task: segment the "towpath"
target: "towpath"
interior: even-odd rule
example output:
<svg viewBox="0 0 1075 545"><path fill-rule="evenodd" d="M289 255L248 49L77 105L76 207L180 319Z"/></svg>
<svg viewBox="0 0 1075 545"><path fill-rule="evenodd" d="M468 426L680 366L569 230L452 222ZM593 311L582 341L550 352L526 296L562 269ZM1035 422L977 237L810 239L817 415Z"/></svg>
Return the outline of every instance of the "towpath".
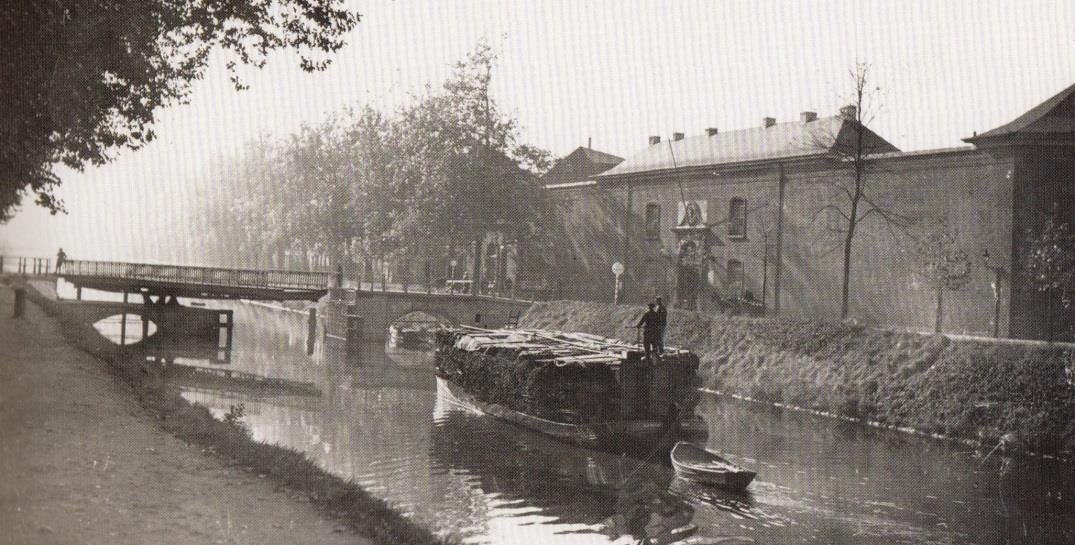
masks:
<svg viewBox="0 0 1075 545"><path fill-rule="evenodd" d="M0 284L0 544L109 544L118 543L222 544L368 543L336 522L324 519L312 505L276 489L269 480L227 465L163 431L138 403L130 388L109 374L104 363L66 344L56 322L31 303L23 320L11 319L13 291Z"/></svg>

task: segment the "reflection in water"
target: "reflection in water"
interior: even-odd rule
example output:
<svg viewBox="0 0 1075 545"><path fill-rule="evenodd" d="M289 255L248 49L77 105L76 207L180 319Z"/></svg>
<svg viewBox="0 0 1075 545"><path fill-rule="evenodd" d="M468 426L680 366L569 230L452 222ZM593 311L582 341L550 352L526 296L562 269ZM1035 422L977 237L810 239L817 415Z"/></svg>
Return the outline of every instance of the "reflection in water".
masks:
<svg viewBox="0 0 1075 545"><path fill-rule="evenodd" d="M615 539L625 534L665 543L674 531L688 524L693 515L693 507L666 490L673 473L665 466L607 453L582 449L561 443L540 434L460 409L438 394L434 412L432 455L435 467L447 473L454 472L472 475L476 486L485 494L496 494L499 501L514 505L523 504L556 533L604 533Z"/></svg>
<svg viewBox="0 0 1075 545"><path fill-rule="evenodd" d="M368 345L348 362L340 346L321 343L314 357L305 355L305 315L237 304L235 308L235 350L229 368L317 384L323 395L318 398L282 395L262 398L228 391L184 389L184 395L221 413L241 401L248 411L245 420L257 439L300 449L331 472L357 482L436 531L476 543L637 543L645 536L654 544L688 537L701 543L952 543L1075 544L1075 520L1071 496L1075 483L1072 470L1059 462L1017 459L1002 476L999 456L988 459L960 445L867 428L707 395L697 409L710 425L708 447L760 473L746 494L734 494L682 482L667 466L561 444L539 434L457 408L438 399L430 354Z"/></svg>
<svg viewBox="0 0 1075 545"><path fill-rule="evenodd" d="M103 336L116 344L129 345L137 343L143 340L143 316L136 314L118 314L100 320L93 324L94 328ZM150 320L145 326L147 330L146 338L153 336L157 331L157 325Z"/></svg>

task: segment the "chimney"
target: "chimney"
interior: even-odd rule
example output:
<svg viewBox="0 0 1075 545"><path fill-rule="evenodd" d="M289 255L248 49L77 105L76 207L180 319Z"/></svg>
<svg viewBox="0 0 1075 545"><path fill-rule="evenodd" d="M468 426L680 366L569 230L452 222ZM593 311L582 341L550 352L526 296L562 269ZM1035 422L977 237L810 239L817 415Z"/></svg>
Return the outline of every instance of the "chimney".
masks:
<svg viewBox="0 0 1075 545"><path fill-rule="evenodd" d="M802 123L808 123L817 120L817 113L813 111L804 111L800 113L800 119Z"/></svg>
<svg viewBox="0 0 1075 545"><path fill-rule="evenodd" d="M714 127L706 128L706 132L707 136L714 136L718 134L718 128Z"/></svg>
<svg viewBox="0 0 1075 545"><path fill-rule="evenodd" d="M767 117L763 118L763 127L767 128L773 126L776 122L775 118L770 117Z"/></svg>
<svg viewBox="0 0 1075 545"><path fill-rule="evenodd" d="M840 109L840 116L845 119L852 120L856 119L857 109L856 105L847 105Z"/></svg>
<svg viewBox="0 0 1075 545"><path fill-rule="evenodd" d="M661 137L659 136L650 136L649 139L649 144L651 145L655 145L660 143L661 141Z"/></svg>
<svg viewBox="0 0 1075 545"><path fill-rule="evenodd" d="M672 136L674 142L675 141L679 141L683 139L685 135L681 132L674 132Z"/></svg>

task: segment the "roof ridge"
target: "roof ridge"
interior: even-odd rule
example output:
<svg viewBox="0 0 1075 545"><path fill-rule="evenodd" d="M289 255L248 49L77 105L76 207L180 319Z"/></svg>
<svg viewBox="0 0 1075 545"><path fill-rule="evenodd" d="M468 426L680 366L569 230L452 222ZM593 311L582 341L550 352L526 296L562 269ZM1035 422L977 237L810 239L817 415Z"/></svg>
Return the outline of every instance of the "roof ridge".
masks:
<svg viewBox="0 0 1075 545"><path fill-rule="evenodd" d="M972 143L983 138L987 138L1012 134L1028 129L1033 125L1045 119L1053 116L1054 112L1068 100L1075 96L1075 84L1072 84L1009 122L977 135L964 139L964 141Z"/></svg>
<svg viewBox="0 0 1075 545"><path fill-rule="evenodd" d="M844 139L845 127L849 120L839 114L815 119L808 122L796 120L729 131L712 135L701 135L649 145L615 167L596 176L603 178L681 168L693 168L828 154L836 144ZM878 152L900 150L866 127L868 138L881 148Z"/></svg>

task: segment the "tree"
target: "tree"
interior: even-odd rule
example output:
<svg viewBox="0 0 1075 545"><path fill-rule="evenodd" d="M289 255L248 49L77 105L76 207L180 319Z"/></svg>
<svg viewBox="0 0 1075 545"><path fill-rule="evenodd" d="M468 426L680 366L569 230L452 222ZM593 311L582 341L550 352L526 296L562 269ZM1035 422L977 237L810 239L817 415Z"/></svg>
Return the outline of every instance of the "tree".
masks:
<svg viewBox="0 0 1075 545"><path fill-rule="evenodd" d="M409 192L406 207L408 215L401 219L404 238L424 240L441 240L451 244L473 244L472 281L480 289L482 276L481 265L485 237L491 232L499 232L512 241L537 232L535 221L544 216L543 196L534 176L548 167L548 152L519 142L517 122L500 111L490 89L496 56L491 47L482 42L464 61L457 64L453 75L444 85L441 93L429 96L401 113L402 140L408 148L404 156L416 158L404 165Z"/></svg>
<svg viewBox="0 0 1075 545"><path fill-rule="evenodd" d="M821 207L818 211L836 215L839 219L839 227L835 229L841 235L843 252L842 273L841 319L847 319L849 312L851 265L854 239L862 222L872 216L880 218L891 227L906 229L911 223L910 219L894 210L870 191L871 175L876 168L875 161L877 154L899 150L868 129L867 125L872 119L871 108L880 88L870 84L870 64L858 63L849 72L852 85L851 103L842 109L841 114L845 121L837 134L823 135L815 140L814 145L832 155L838 165L846 171L849 176L827 179L822 183L834 190L835 200Z"/></svg>
<svg viewBox="0 0 1075 545"><path fill-rule="evenodd" d="M1064 309L1070 309L1075 299L1075 235L1072 231L1072 224L1061 220L1055 209L1046 219L1039 233L1028 232L1027 236L1023 263L1028 282L1036 290L1044 294L1046 298L1047 337L1050 342L1054 339L1054 304L1058 300Z"/></svg>
<svg viewBox="0 0 1075 545"><path fill-rule="evenodd" d="M271 51L286 49L298 50L302 69L309 71L325 68L328 54L342 48L344 36L358 23L359 15L341 7L339 0L196 0L12 0L0 9L0 222L10 218L25 192L35 194L37 203L55 213L64 208L53 192L62 182L52 168L59 162L74 169L107 163L119 149L138 149L153 139L154 115L163 107L187 101L192 81L203 76L212 51L223 51L236 88L244 87L235 70L238 66L262 67Z"/></svg>
<svg viewBox="0 0 1075 545"><path fill-rule="evenodd" d="M964 287L971 279L971 261L969 255L959 245L956 232L951 229L942 221L935 230L928 233L918 241L918 254L921 260L921 270L929 285L936 290L936 307L934 331L941 334L943 323L943 299L945 291L956 291Z"/></svg>

